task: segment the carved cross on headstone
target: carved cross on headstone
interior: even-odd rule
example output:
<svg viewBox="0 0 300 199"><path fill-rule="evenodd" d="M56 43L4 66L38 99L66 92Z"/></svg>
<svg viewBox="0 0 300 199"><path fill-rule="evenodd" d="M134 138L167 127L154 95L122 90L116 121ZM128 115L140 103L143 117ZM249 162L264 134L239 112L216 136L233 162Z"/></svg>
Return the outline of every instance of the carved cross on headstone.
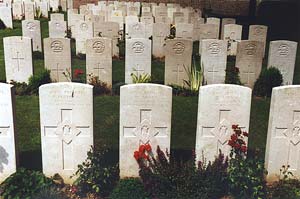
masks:
<svg viewBox="0 0 300 199"><path fill-rule="evenodd" d="M247 85L250 85L251 77L252 76L254 80L255 78L255 72L254 72L252 67L249 65L248 64L247 69L248 70L240 72L242 73L242 74L247 76Z"/></svg>
<svg viewBox="0 0 300 199"><path fill-rule="evenodd" d="M177 84L180 84L180 77L182 73L183 75L184 71L182 65L179 64L178 63L176 68L171 71L175 73L176 73L176 80Z"/></svg>
<svg viewBox="0 0 300 199"><path fill-rule="evenodd" d="M139 123L135 126L137 127L128 127L124 126L123 129L124 133L124 137L137 137L139 140L139 145L144 144L150 143L152 139L159 137L167 137L167 127L163 125L161 126L152 124L152 110L150 109L141 109L139 113Z"/></svg>
<svg viewBox="0 0 300 199"><path fill-rule="evenodd" d="M55 126L46 126L44 127L45 131L45 136L52 137L56 137L61 142L62 152L62 161L63 161L62 165L64 170L73 170L75 165L74 166L74 161L73 146L72 142L81 134L83 134L83 129L88 129L91 127L87 126L78 126L73 123L72 118L72 109L61 109L60 112L60 119L59 123ZM51 129L53 133L51 135ZM49 134L48 132L49 129Z"/></svg>
<svg viewBox="0 0 300 199"><path fill-rule="evenodd" d="M18 55L20 55L20 54L17 50L16 55L17 56L13 56L12 59L17 61L17 65L18 73L20 70L20 61L26 59L23 57Z"/></svg>
<svg viewBox="0 0 300 199"><path fill-rule="evenodd" d="M97 63L97 66L92 69L96 72L94 72L99 79L100 79L102 73L103 74L105 72L105 68L103 66L102 67L100 63Z"/></svg>
<svg viewBox="0 0 300 199"><path fill-rule="evenodd" d="M0 126L0 136L6 136L7 135L10 128L10 126Z"/></svg>
<svg viewBox="0 0 300 199"><path fill-rule="evenodd" d="M57 63L56 66L56 68L51 68L51 72L54 71L52 72L56 73L56 80L59 81L60 80L59 76L60 78L60 72L62 74L64 71L64 69L60 69L59 67L59 63Z"/></svg>
<svg viewBox="0 0 300 199"><path fill-rule="evenodd" d="M212 84L214 82L215 78L215 73L218 73L220 71L216 69L214 65L213 66L211 69L208 69L208 74L212 75Z"/></svg>
<svg viewBox="0 0 300 199"><path fill-rule="evenodd" d="M288 141L289 145L288 151L287 160L286 164L290 166L289 170L298 170L299 154L300 133L300 110L294 110L292 115L292 119L286 127L275 127L276 135L277 136L281 136L277 138L282 137Z"/></svg>

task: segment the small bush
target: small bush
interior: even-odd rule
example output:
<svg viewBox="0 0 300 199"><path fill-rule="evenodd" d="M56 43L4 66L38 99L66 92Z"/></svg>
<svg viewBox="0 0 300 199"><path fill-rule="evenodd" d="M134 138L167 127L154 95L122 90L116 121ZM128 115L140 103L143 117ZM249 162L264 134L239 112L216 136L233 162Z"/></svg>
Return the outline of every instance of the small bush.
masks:
<svg viewBox="0 0 300 199"><path fill-rule="evenodd" d="M175 85L168 85L170 86L174 89L171 90L173 91L173 95L178 96L197 96L198 94L198 92L192 91L189 89L181 86Z"/></svg>
<svg viewBox="0 0 300 199"><path fill-rule="evenodd" d="M45 177L41 172L37 171L32 171L21 168L17 172L13 174L4 181L1 185L2 192L0 195L5 199L12 199L10 198L19 199L28 199L32 198L33 195L37 194L43 190L48 189L55 184L53 182L50 178Z"/></svg>
<svg viewBox="0 0 300 199"><path fill-rule="evenodd" d="M21 96L25 95L29 95L28 88L28 84L24 83L26 82L21 83L19 82L11 81L10 84L14 85L15 90L15 94Z"/></svg>
<svg viewBox="0 0 300 199"><path fill-rule="evenodd" d="M131 73L132 81L134 84L141 83L149 83L151 80L151 75L149 74L139 74Z"/></svg>
<svg viewBox="0 0 300 199"><path fill-rule="evenodd" d="M276 87L282 85L283 80L282 75L278 69L273 67L271 67L267 69L264 69L261 73L259 77L255 83L253 91L254 95L262 97L269 97L271 96L273 87Z"/></svg>
<svg viewBox="0 0 300 199"><path fill-rule="evenodd" d="M29 78L28 89L28 93L31 94L38 94L38 90L40 86L49 83L51 83L50 70L43 70L43 71L37 74L35 74Z"/></svg>
<svg viewBox="0 0 300 199"><path fill-rule="evenodd" d="M118 181L119 177L118 172L119 174L118 166L114 165L114 166L110 165L113 163L108 164L107 161L110 157L109 151L107 149L99 151L94 151L93 148L87 153L87 159L80 165L78 165L78 169L76 172L76 176L78 176L74 184L78 187L78 194L83 196L87 194L93 194L97 196L105 197L109 195Z"/></svg>
<svg viewBox="0 0 300 199"><path fill-rule="evenodd" d="M139 179L133 178L129 178L127 179L122 179L113 191L109 198L112 199L129 199L127 198L134 199L150 199L148 192L147 194L142 183Z"/></svg>
<svg viewBox="0 0 300 199"><path fill-rule="evenodd" d="M110 86L107 85L107 83L100 81L98 77L96 76L94 76L91 74L90 73L88 82L89 84L94 86L93 90L93 94L96 96L103 95L108 95L112 94L112 90Z"/></svg>
<svg viewBox="0 0 300 199"><path fill-rule="evenodd" d="M232 84L241 85L241 83L239 75L239 70L238 68L234 66L228 65L226 69L226 73L225 82L227 84Z"/></svg>
<svg viewBox="0 0 300 199"><path fill-rule="evenodd" d="M0 18L0 30L5 29L6 29L6 26L2 20Z"/></svg>
<svg viewBox="0 0 300 199"><path fill-rule="evenodd" d="M275 183L268 188L268 199L300 199L300 182L299 180L291 179L287 179L285 180L281 180Z"/></svg>

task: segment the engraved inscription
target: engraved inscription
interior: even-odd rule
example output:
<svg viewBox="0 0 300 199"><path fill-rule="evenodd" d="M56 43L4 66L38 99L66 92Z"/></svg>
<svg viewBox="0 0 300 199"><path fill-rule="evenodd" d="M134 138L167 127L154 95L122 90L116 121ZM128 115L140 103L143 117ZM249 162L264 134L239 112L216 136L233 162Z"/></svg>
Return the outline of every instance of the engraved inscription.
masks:
<svg viewBox="0 0 300 199"><path fill-rule="evenodd" d="M63 48L63 43L61 41L55 40L57 41L53 41L51 44L51 48L53 52L62 52Z"/></svg>
<svg viewBox="0 0 300 199"><path fill-rule="evenodd" d="M255 55L256 51L257 48L255 44L249 43L251 44L248 44L245 48L246 54L250 56L251 56Z"/></svg>
<svg viewBox="0 0 300 199"><path fill-rule="evenodd" d="M281 44L278 49L278 52L280 56L287 56L289 53L289 46L286 44Z"/></svg>
<svg viewBox="0 0 300 199"><path fill-rule="evenodd" d="M97 41L93 43L93 46L92 46L96 53L103 53L105 49L105 46L103 42L101 41Z"/></svg>
<svg viewBox="0 0 300 199"><path fill-rule="evenodd" d="M173 49L176 55L177 54L182 54L184 52L185 48L185 47L184 43L180 42L178 42L174 44Z"/></svg>
<svg viewBox="0 0 300 199"><path fill-rule="evenodd" d="M263 30L263 27L258 27L260 26L256 27L254 31L255 35L259 35L262 34Z"/></svg>
<svg viewBox="0 0 300 199"><path fill-rule="evenodd" d="M80 29L83 31L87 31L88 29L88 24L87 23L83 23L80 25Z"/></svg>
<svg viewBox="0 0 300 199"><path fill-rule="evenodd" d="M220 47L220 45L218 43L214 42L215 43L211 43L208 47L208 52L209 50L210 54L215 55L219 54L221 50Z"/></svg>
<svg viewBox="0 0 300 199"><path fill-rule="evenodd" d="M144 49L145 47L143 43L138 41L138 42L133 43L132 48L133 52L139 54L144 52Z"/></svg>
<svg viewBox="0 0 300 199"><path fill-rule="evenodd" d="M27 29L29 29L31 31L35 31L36 29L36 24L32 22L28 22L26 25Z"/></svg>

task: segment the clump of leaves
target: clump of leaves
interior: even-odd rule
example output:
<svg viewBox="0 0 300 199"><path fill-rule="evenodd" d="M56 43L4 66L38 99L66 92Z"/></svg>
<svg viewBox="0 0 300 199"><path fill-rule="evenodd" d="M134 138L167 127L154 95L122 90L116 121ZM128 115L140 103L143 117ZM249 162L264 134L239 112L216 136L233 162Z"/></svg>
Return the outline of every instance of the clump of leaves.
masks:
<svg viewBox="0 0 300 199"><path fill-rule="evenodd" d="M131 72L132 82L136 84L139 83L149 83L151 80L151 75L149 74L143 74L145 73L139 74L132 73ZM136 69L133 70L136 71Z"/></svg>
<svg viewBox="0 0 300 199"><path fill-rule="evenodd" d="M203 74L200 68L199 72L196 67L196 62L194 58L193 60L193 64L190 69L184 66L184 68L188 76L188 80L184 80L185 83L192 92L198 92L201 85L202 85L203 79Z"/></svg>
<svg viewBox="0 0 300 199"><path fill-rule="evenodd" d="M40 8L41 7L37 7L36 9L35 16L38 20L39 19L42 17L42 12Z"/></svg>
<svg viewBox="0 0 300 199"><path fill-rule="evenodd" d="M240 80L239 72L239 68L236 67L232 65L228 65L226 68L226 72L225 83L228 84L233 84L240 85L242 84Z"/></svg>
<svg viewBox="0 0 300 199"><path fill-rule="evenodd" d="M46 70L46 69L37 74L32 75L29 79L28 88L29 94L38 94L39 87L42 85L49 83L51 83L50 70Z"/></svg>
<svg viewBox="0 0 300 199"><path fill-rule="evenodd" d="M96 196L107 197L113 189L117 183L119 179L118 171L118 167L116 164L112 165L114 163L110 163L106 160L110 159L110 154L108 149L104 149L100 151L96 151L92 148L87 154L87 159L82 164L78 166L78 169L73 177L78 177L74 183L78 189L78 193L82 196L89 194L92 194Z"/></svg>
<svg viewBox="0 0 300 199"><path fill-rule="evenodd" d="M89 76L88 82L89 84L94 86L93 91L94 95L98 96L99 95L110 95L112 94L112 90L111 86L108 86L107 83L101 81L98 76L95 76L92 74L87 75Z"/></svg>

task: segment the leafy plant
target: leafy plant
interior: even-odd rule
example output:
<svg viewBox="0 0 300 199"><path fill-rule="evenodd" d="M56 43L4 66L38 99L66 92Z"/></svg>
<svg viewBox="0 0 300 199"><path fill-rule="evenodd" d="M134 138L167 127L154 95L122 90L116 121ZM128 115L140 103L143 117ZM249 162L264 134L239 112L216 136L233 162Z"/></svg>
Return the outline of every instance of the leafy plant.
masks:
<svg viewBox="0 0 300 199"><path fill-rule="evenodd" d="M240 85L242 84L240 80L239 71L240 70L236 67L232 65L228 65L226 68L226 72L225 83L228 84L235 84Z"/></svg>
<svg viewBox="0 0 300 199"><path fill-rule="evenodd" d="M184 80L185 83L192 92L198 92L201 85L202 85L203 79L203 74L200 68L200 71L197 71L196 64L195 65L195 61L193 58L193 65L191 67L191 71L188 67L187 69L184 65L184 68L188 76L188 80Z"/></svg>
<svg viewBox="0 0 300 199"><path fill-rule="evenodd" d="M143 185L140 179L132 178L126 178L128 179L123 179L121 180L113 191L109 198L112 199L129 199L127 198L134 199L150 199L149 195L145 190Z"/></svg>
<svg viewBox="0 0 300 199"><path fill-rule="evenodd" d="M276 182L269 187L268 188L268 199L300 199L300 181L295 179L286 179L284 180L282 179L277 182Z"/></svg>
<svg viewBox="0 0 300 199"><path fill-rule="evenodd" d="M236 198L259 199L264 199L266 196L264 176L265 172L263 160L259 159L256 155L250 158L246 158L247 150L246 143L244 139L248 136L248 132L243 132L238 125L233 125L232 128L234 131L228 143L232 148L231 150L230 157L228 172L229 184L229 190L232 195Z"/></svg>
<svg viewBox="0 0 300 199"><path fill-rule="evenodd" d="M282 85L283 81L282 75L278 69L273 67L269 67L271 68L264 69L261 73L259 77L255 83L253 93L255 94L253 95L264 97L270 97L272 92L273 87L276 87Z"/></svg>
<svg viewBox="0 0 300 199"><path fill-rule="evenodd" d="M67 198L58 188L52 187L49 187L41 189L38 193L33 195L32 198L33 199L67 199Z"/></svg>
<svg viewBox="0 0 300 199"><path fill-rule="evenodd" d="M136 84L139 83L149 83L151 80L151 75L149 74L139 74L131 73L132 81L132 82ZM136 69L133 70L136 71Z"/></svg>
<svg viewBox="0 0 300 199"><path fill-rule="evenodd" d="M42 12L39 6L38 8L37 6L35 15L37 19L40 19L42 16Z"/></svg>
<svg viewBox="0 0 300 199"><path fill-rule="evenodd" d="M81 195L85 195L91 193L97 196L102 196L100 197L108 196L113 189L117 182L119 178L118 173L119 173L117 165L112 166L107 163L107 161L109 158L109 151L106 149L100 151L96 151L92 148L87 154L87 159L80 165L79 165L74 177L78 176L74 184L78 187L78 191Z"/></svg>
<svg viewBox="0 0 300 199"><path fill-rule="evenodd" d="M84 78L85 80L84 75L84 71L81 69L75 69L73 75L73 81L76 82L83 83L85 82Z"/></svg>
<svg viewBox="0 0 300 199"><path fill-rule="evenodd" d="M89 77L88 82L89 84L94 86L94 87L93 91L94 95L98 96L99 95L108 95L112 94L112 90L110 86L106 85L108 84L99 80L99 77L92 75L94 74L90 74L88 75Z"/></svg>
<svg viewBox="0 0 300 199"><path fill-rule="evenodd" d="M22 168L17 170L17 172L13 174L4 181L1 185L2 192L1 195L4 199L31 199L33 195L34 195L40 192L45 189L48 189L55 184L53 182L50 178L45 177L41 172L28 170Z"/></svg>
<svg viewBox="0 0 300 199"><path fill-rule="evenodd" d="M28 88L28 93L31 94L38 94L38 90L40 86L44 84L51 83L50 70L46 70L46 69L37 74L32 75L29 79Z"/></svg>

